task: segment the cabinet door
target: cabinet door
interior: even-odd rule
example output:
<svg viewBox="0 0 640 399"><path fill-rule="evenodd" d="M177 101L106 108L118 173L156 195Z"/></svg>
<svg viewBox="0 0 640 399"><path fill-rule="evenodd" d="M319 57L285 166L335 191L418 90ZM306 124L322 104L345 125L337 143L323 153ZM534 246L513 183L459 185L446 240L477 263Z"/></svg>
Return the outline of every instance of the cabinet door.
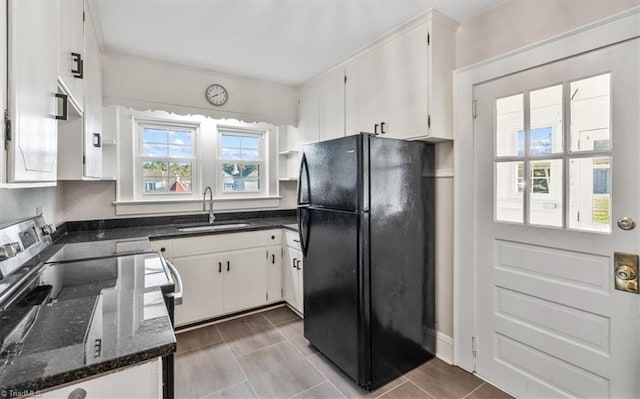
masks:
<svg viewBox="0 0 640 399"><path fill-rule="evenodd" d="M157 399L162 398L162 364L160 358L140 365L131 366L114 373L108 374L49 391L37 395L43 399L53 399L86 397L92 399L140 398Z"/></svg>
<svg viewBox="0 0 640 399"><path fill-rule="evenodd" d="M301 313L304 314L304 294L303 289L304 285L303 280L304 259L303 258L302 253L299 254L300 258L297 261L298 281L296 299L297 300L295 308Z"/></svg>
<svg viewBox="0 0 640 399"><path fill-rule="evenodd" d="M346 69L347 82L346 87L346 130L349 135L364 132L374 133L374 124L379 124L383 119L384 112L382 101L385 94L386 81L393 77L385 76L383 67L384 63L384 54L380 49L376 48L349 63Z"/></svg>
<svg viewBox="0 0 640 399"><path fill-rule="evenodd" d="M428 59L429 49L427 44L428 24L425 23L417 26L373 49L354 60L347 65L346 106L346 117L347 133L370 132L375 134L375 125L378 124L377 132L393 138L410 138L428 135L427 123L429 111L428 96Z"/></svg>
<svg viewBox="0 0 640 399"><path fill-rule="evenodd" d="M79 54L83 59L85 58L84 47L84 40L83 1L79 0L73 1L65 0L59 2L59 34L58 75L59 79L64 87L65 91L82 110L84 102L83 98L84 84L83 78L76 77L78 74L71 72L78 69L79 66L72 53Z"/></svg>
<svg viewBox="0 0 640 399"><path fill-rule="evenodd" d="M175 309L176 326L183 325L217 316L223 312L223 273L227 269L223 268L222 259L218 254L208 254L204 255L189 256L174 258L172 262L180 274L183 282L183 303Z"/></svg>
<svg viewBox="0 0 640 399"><path fill-rule="evenodd" d="M276 302L283 299L283 295L282 255L282 246L272 246L268 248L267 267L267 298L268 302Z"/></svg>
<svg viewBox="0 0 640 399"><path fill-rule="evenodd" d="M94 28L90 16L87 14L86 23L85 46L86 61L85 62L85 85L84 132L84 151L85 155L84 174L85 177L99 178L102 177L102 83L101 56L95 34Z"/></svg>
<svg viewBox="0 0 640 399"><path fill-rule="evenodd" d="M266 251L263 246L262 248L258 248L234 252L218 254L218 258L223 260L224 289L223 311L226 312L244 309L262 305L266 303L267 287L267 276Z"/></svg>
<svg viewBox="0 0 640 399"><path fill-rule="evenodd" d="M299 102L299 124L300 144L303 145L309 143L317 142L319 139L319 85L314 82L314 83L304 87L302 90Z"/></svg>
<svg viewBox="0 0 640 399"><path fill-rule="evenodd" d="M320 141L341 137L345 136L345 74L343 69L338 69L329 72L324 76L321 82L321 87L319 91L319 137Z"/></svg>
<svg viewBox="0 0 640 399"><path fill-rule="evenodd" d="M302 300L300 296L302 289L300 286L301 281L299 275L298 265L301 265L302 253L296 249L289 247L285 247L282 268L283 266L283 276L285 300L290 305L302 313L302 305L301 307Z"/></svg>
<svg viewBox="0 0 640 399"><path fill-rule="evenodd" d="M380 98L383 112L379 118L384 124L385 137L402 138L413 138L427 135L429 110L428 95L428 65L429 47L427 43L428 24L422 24L404 33L394 40L379 48L384 78L380 83L381 93Z"/></svg>
<svg viewBox="0 0 640 399"><path fill-rule="evenodd" d="M8 22L9 98L8 105L10 118L12 122L12 138L8 154L8 182L33 182L56 181L57 162L57 123L54 117L57 113L57 103L55 95L57 87L58 48L57 44L58 30L58 1L34 1L8 0Z"/></svg>

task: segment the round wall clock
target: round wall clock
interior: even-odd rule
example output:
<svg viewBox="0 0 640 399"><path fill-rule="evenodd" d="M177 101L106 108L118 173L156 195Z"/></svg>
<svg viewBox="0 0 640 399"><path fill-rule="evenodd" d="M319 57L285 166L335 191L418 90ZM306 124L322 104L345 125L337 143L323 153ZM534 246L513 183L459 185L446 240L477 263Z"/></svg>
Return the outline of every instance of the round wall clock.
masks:
<svg viewBox="0 0 640 399"><path fill-rule="evenodd" d="M222 85L218 84L213 84L208 86L205 93L207 99L212 105L217 106L222 106L227 102L228 98L228 93L226 89Z"/></svg>

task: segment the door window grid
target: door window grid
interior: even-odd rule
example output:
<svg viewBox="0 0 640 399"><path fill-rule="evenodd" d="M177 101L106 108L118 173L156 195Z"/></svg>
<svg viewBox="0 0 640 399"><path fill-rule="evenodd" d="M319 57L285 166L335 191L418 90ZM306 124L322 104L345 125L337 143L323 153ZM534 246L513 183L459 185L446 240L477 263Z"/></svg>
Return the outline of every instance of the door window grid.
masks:
<svg viewBox="0 0 640 399"><path fill-rule="evenodd" d="M593 99L592 103L609 106L610 73L593 77L564 82L558 86L528 91L507 97L495 99L496 125L494 153L494 217L497 222L502 222L598 232L611 232L611 144L609 126L610 109L604 110L599 109L594 113L599 116L601 126L604 120L608 126L595 128L589 135L585 135L583 130L578 133L572 128L571 116L583 118L590 116L595 112L588 113L589 108L584 98L576 99L576 88L596 90L593 86L601 86L600 91L586 100ZM548 91L554 88L561 89L561 114L556 129L560 131L554 138L554 126L541 126L538 121L532 121L531 93ZM579 191L588 191L588 212L583 209L577 210L575 188L580 182L574 181L575 169L579 159L588 158L592 161L589 173L590 183ZM513 116L518 114L514 101L521 101L522 130L511 128L511 139L505 141L505 135L500 132L500 103L503 99L509 101L508 109L511 116L510 124L517 127L518 123L513 121ZM507 199L513 202L510 209L521 210L508 216L505 210L510 207L499 204L506 199L501 195L503 180L509 178L504 171L508 163L511 169L511 196ZM541 209L532 212L556 212L558 217L546 221L531 214L534 203ZM572 100L582 100L583 114L578 114L572 106ZM590 140L588 149L571 135L580 134ZM503 144L510 140L514 150L505 149ZM547 201L552 193L556 201ZM590 168L583 166L584 171ZM559 147L561 151L554 152Z"/></svg>

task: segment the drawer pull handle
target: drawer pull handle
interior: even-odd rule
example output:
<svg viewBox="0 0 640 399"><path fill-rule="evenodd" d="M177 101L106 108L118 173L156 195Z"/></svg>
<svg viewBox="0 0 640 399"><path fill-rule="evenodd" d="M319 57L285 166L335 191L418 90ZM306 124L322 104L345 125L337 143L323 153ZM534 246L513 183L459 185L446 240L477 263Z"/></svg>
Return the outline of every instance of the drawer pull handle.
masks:
<svg viewBox="0 0 640 399"><path fill-rule="evenodd" d="M218 262L219 264L219 273L223 272L222 271L222 262Z"/></svg>
<svg viewBox="0 0 640 399"><path fill-rule="evenodd" d="M230 263L231 262L227 261L227 271L230 271Z"/></svg>

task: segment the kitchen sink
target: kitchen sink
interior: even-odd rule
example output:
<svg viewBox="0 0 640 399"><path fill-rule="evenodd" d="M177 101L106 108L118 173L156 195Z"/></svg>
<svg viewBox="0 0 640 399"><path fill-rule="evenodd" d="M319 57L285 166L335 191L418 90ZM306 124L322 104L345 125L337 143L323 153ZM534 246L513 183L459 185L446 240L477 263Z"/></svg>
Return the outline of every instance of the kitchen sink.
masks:
<svg viewBox="0 0 640 399"><path fill-rule="evenodd" d="M184 227L178 228L178 231L183 232L192 232L215 231L247 227L252 226L248 223L235 223L233 224L205 225L188 227Z"/></svg>

